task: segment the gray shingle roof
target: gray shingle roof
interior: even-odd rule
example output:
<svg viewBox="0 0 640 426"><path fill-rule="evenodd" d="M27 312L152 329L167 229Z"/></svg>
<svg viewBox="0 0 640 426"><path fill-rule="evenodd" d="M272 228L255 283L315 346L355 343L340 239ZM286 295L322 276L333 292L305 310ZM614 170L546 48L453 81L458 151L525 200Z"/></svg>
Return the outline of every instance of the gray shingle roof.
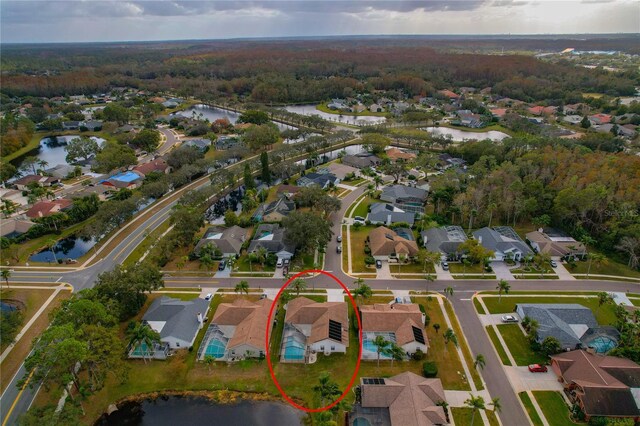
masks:
<svg viewBox="0 0 640 426"><path fill-rule="evenodd" d="M547 337L552 336L559 340L563 348L575 348L581 346L581 337L586 333L588 329L598 327L598 324L591 310L584 306L577 304L518 304L516 310L521 317L528 317L537 321L539 325L538 334L538 341L542 341Z"/></svg>
<svg viewBox="0 0 640 426"><path fill-rule="evenodd" d="M457 226L433 228L421 232L425 247L430 251L441 252L447 254L453 254L457 252L459 245L467 239L466 235L461 227Z"/></svg>
<svg viewBox="0 0 640 426"><path fill-rule="evenodd" d="M161 339L171 337L189 342L193 340L199 329L200 325L197 316L198 312L204 316L208 308L209 302L203 299L197 298L190 301L184 301L163 296L155 300L151 305L143 317L143 321L153 321L166 322L160 333Z"/></svg>
<svg viewBox="0 0 640 426"><path fill-rule="evenodd" d="M293 254L295 252L295 248L285 242L285 229L281 228L279 224L261 224L256 230L254 237L249 246L248 252L252 252L256 250L260 247L264 247L270 253L276 253L283 250Z"/></svg>
<svg viewBox="0 0 640 426"><path fill-rule="evenodd" d="M381 199L385 201L394 202L401 202L405 200L411 199L415 199L419 200L423 202L426 201L428 193L427 191L422 189L401 185L392 185L384 188L381 195Z"/></svg>
<svg viewBox="0 0 640 426"><path fill-rule="evenodd" d="M375 223L383 223L388 225L394 223L405 222L412 226L414 223L415 213L405 212L398 208L386 203L372 203L370 212L367 219Z"/></svg>
<svg viewBox="0 0 640 426"><path fill-rule="evenodd" d="M486 227L473 232L474 239L481 240L481 245L486 248L495 252L499 252L504 253L515 250L519 251L524 255L533 254L532 250L528 247L526 243L520 239L516 239L503 235L494 229Z"/></svg>

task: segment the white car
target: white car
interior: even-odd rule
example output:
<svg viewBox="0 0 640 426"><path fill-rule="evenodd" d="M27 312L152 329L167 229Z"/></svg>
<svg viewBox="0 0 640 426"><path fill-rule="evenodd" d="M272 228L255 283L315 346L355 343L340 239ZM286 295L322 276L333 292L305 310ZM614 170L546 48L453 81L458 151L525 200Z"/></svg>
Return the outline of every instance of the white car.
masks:
<svg viewBox="0 0 640 426"><path fill-rule="evenodd" d="M507 323L517 323L518 321L518 320L515 316L511 315L505 315L501 317L502 322Z"/></svg>
<svg viewBox="0 0 640 426"><path fill-rule="evenodd" d="M282 267L284 263L282 258L279 258L277 261L276 266L277 268L281 268Z"/></svg>
<svg viewBox="0 0 640 426"><path fill-rule="evenodd" d="M208 301L212 299L212 293L208 293L205 297L204 299Z"/></svg>

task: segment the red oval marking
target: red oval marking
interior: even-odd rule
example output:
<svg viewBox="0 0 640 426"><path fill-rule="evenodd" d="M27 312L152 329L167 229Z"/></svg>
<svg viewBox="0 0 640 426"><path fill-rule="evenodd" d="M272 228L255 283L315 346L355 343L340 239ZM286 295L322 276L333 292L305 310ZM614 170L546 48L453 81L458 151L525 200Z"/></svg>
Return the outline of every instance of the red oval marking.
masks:
<svg viewBox="0 0 640 426"><path fill-rule="evenodd" d="M287 281L280 289L275 299L272 303L269 314L267 323L266 346L266 358L271 378L281 394L288 403L294 407L309 413L315 413L329 410L343 400L355 382L360 366L363 347L362 344L362 328L361 321L354 298L346 286L331 273L321 270L306 270L296 274ZM316 408L309 408L299 405L289 397L280 384L275 376L272 363L271 362L269 349L270 345L271 324L274 310L277 305L277 302L282 293L292 281L302 275L308 273L320 273L329 276L339 284L346 292L353 307L357 321L358 327L358 332L359 350L356 367L348 385L342 394L332 403L324 407Z"/></svg>

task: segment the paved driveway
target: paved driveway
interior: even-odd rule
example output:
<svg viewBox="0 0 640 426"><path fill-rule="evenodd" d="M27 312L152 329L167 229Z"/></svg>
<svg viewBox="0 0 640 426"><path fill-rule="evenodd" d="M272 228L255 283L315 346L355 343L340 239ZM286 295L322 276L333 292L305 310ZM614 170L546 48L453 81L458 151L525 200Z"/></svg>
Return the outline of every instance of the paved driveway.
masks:
<svg viewBox="0 0 640 426"><path fill-rule="evenodd" d="M503 279L510 281L514 279L513 275L509 269L507 263L499 261L491 262L491 266L498 280Z"/></svg>
<svg viewBox="0 0 640 426"><path fill-rule="evenodd" d="M555 261L556 259L557 267L553 268L554 271L558 276L560 280L575 280L575 277L566 269L564 265L559 259L560 258L554 258Z"/></svg>
<svg viewBox="0 0 640 426"><path fill-rule="evenodd" d="M433 264L436 272L437 280L454 280L453 276L452 276L450 271L445 271L441 266L439 262L437 262Z"/></svg>
<svg viewBox="0 0 640 426"><path fill-rule="evenodd" d="M487 326L490 325L494 325L506 324L502 321L501 317L505 315L512 315L519 319L519 316L515 313L512 313L508 314L495 314L479 315L479 317L483 325ZM510 324L518 324L516 323L507 323Z"/></svg>
<svg viewBox="0 0 640 426"><path fill-rule="evenodd" d="M533 373L529 371L527 366L521 366L515 367L509 366L505 366L504 369L516 393L524 391L537 390L545 390L562 391L563 388L556 375L550 368L546 373Z"/></svg>
<svg viewBox="0 0 640 426"><path fill-rule="evenodd" d="M379 269L377 269L377 279L393 279L392 275L391 274L389 263L388 261L382 261L382 267Z"/></svg>

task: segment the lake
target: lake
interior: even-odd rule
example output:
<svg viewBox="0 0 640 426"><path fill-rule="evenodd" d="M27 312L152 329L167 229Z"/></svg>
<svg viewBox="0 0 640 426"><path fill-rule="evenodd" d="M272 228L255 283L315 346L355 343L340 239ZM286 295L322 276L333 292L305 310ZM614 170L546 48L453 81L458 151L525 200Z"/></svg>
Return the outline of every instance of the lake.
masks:
<svg viewBox="0 0 640 426"><path fill-rule="evenodd" d="M510 136L508 134L498 131L476 132L450 128L446 127L426 127L421 129L438 136L444 136L451 135L454 141L461 141L474 139L479 140L489 139L493 141L500 141Z"/></svg>
<svg viewBox="0 0 640 426"><path fill-rule="evenodd" d="M162 398L144 400L140 402L127 402L121 405L118 410L109 415L104 415L96 422L94 426L115 426L125 425L148 426L200 425L241 426L269 426L273 425L284 426L300 426L305 413L284 403L263 401L249 401L245 400L232 404L219 404L202 397L188 397L170 396Z"/></svg>
<svg viewBox="0 0 640 426"><path fill-rule="evenodd" d="M324 158L324 160L319 164L333 160L337 159L342 151L347 155L354 155L360 153L367 151L366 150L363 145L359 144L357 145L352 145L342 148L330 151L323 154L319 154L319 158ZM307 159L295 161L295 164L302 165L306 163Z"/></svg>
<svg viewBox="0 0 640 426"><path fill-rule="evenodd" d="M199 120L208 120L212 122L218 119L226 118L233 124L235 124L240 116L240 114L232 111L201 104L197 104L184 110L175 112L171 115L178 115ZM291 129L295 129L295 127L281 123L274 122L280 130Z"/></svg>
<svg viewBox="0 0 640 426"><path fill-rule="evenodd" d="M371 125L384 123L386 121L386 117L376 116L355 116L332 114L317 110L315 105L310 104L308 105L294 105L284 107L287 111L303 115L317 115L329 121L355 125Z"/></svg>
<svg viewBox="0 0 640 426"><path fill-rule="evenodd" d="M75 236L71 236L60 240L54 245L53 251L48 248L30 256L28 261L37 262L50 262L54 263L57 259L76 259L87 253L96 243L96 239L83 239Z"/></svg>
<svg viewBox="0 0 640 426"><path fill-rule="evenodd" d="M41 139L39 147L13 160L12 163L18 168L27 156L35 156L40 160L46 161L49 165L44 168L51 168L57 165L67 165L65 147L70 140L81 137L79 135L66 135L62 136L51 136ZM104 143L105 139L94 137L90 137L101 145Z"/></svg>

